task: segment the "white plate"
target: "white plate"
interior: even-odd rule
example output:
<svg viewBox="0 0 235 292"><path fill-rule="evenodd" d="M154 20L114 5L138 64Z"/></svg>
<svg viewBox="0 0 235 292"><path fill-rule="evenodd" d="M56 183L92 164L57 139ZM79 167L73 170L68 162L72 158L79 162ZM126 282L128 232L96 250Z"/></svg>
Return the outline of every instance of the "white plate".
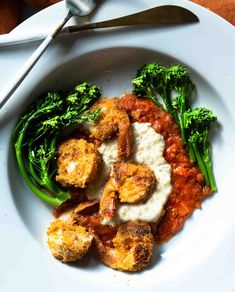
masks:
<svg viewBox="0 0 235 292"><path fill-rule="evenodd" d="M18 291L69 291L73 289L84 291L101 291L112 288L112 291L159 291L170 291L174 288L183 291L234 291L235 265L235 204L233 185L235 174L235 157L233 147L235 140L235 121L234 117L235 107L234 94L235 72L235 29L221 18L190 2L182 0L172 1L160 1L146 0L126 1L114 0L103 2L93 19L98 20L111 18L162 4L174 4L183 6L193 11L200 18L200 23L179 27L130 29L90 32L57 40L44 55L1 113L0 120L0 170L1 194L0 217L0 290L9 292ZM220 125L213 142L215 173L219 192L204 202L202 210L197 210L189 220L182 231L169 242L160 248L160 255L155 257L151 266L141 273L129 274L111 270L88 257L77 265L64 265L52 258L44 242L45 229L52 217L50 208L33 196L23 183L15 163L10 143L10 134L16 118L31 101L43 91L61 87L67 87L81 80L87 80L102 86L104 95L111 96L120 94L131 89L130 81L135 74L136 69L145 63L153 60L169 64L177 62L185 64L190 70L192 78L197 86L197 104L208 106L217 114ZM1 88L10 79L35 48L36 43L17 47L0 48ZM19 26L16 30L21 32L31 29L51 27L66 13L62 2L37 14Z"/></svg>

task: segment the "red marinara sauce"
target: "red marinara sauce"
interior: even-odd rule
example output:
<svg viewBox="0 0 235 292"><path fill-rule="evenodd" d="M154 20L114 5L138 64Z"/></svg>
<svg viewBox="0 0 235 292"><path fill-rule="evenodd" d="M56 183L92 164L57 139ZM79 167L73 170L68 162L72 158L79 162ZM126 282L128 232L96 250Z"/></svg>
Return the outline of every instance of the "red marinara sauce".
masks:
<svg viewBox="0 0 235 292"><path fill-rule="evenodd" d="M157 223L152 223L152 227L155 239L157 243L162 243L168 240L178 232L182 228L185 221L192 213L194 209L201 207L201 201L206 197L212 193L210 188L205 185L204 178L197 166L191 162L182 141L178 125L174 122L173 118L170 114L156 106L152 101L142 98L140 99L129 93L127 93L121 97L121 103L131 118L132 122L149 122L157 133L162 134L165 140L165 145L164 156L166 160L171 166L172 192L169 197L165 207L165 212L161 218Z"/></svg>

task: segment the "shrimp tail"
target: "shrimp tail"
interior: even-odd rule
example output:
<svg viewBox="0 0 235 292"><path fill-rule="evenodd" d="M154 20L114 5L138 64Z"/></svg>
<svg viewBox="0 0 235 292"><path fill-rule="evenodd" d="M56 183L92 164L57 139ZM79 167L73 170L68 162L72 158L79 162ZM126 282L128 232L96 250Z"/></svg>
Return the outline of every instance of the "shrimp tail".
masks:
<svg viewBox="0 0 235 292"><path fill-rule="evenodd" d="M131 156L132 150L132 133L130 129L129 124L126 125L128 126L120 126L119 130L118 143L118 156L119 160L126 160Z"/></svg>
<svg viewBox="0 0 235 292"><path fill-rule="evenodd" d="M118 197L116 192L114 191L108 192L108 190L105 190L100 202L100 213L103 219L111 219L115 214L118 202Z"/></svg>

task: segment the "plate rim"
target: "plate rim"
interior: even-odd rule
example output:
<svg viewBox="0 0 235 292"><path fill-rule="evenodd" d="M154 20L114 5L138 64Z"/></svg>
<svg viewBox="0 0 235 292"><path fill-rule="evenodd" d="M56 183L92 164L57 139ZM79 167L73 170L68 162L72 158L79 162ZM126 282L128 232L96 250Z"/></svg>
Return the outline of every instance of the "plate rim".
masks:
<svg viewBox="0 0 235 292"><path fill-rule="evenodd" d="M228 23L230 28L231 26L232 25L219 16L214 14L215 13L209 12L211 15L211 13L217 17L219 17L220 20L223 20L224 24L226 24L226 27ZM200 6L194 3L189 3L200 7L200 9L206 10L208 13L207 9ZM54 4L58 6L60 4L60 5L63 3L58 3L58 4ZM40 13L44 13L46 11L40 11L42 12L38 12ZM26 25L24 24L28 21L27 20L22 24ZM51 10L51 7L47 8L46 10L48 10L50 8ZM20 26L21 28L22 23L18 28L17 26L17 30ZM168 2L166 1L164 2L167 2L168 4L169 0ZM183 1L181 2L185 2L187 1ZM152 290L152 291L156 291L154 290L156 289ZM234 30L233 26L232 27Z"/></svg>

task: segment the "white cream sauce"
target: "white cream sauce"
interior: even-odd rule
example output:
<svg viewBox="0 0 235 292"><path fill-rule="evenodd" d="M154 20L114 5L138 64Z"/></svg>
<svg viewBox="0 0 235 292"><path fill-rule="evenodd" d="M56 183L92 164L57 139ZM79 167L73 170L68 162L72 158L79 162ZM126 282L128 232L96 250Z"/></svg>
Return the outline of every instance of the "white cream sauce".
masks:
<svg viewBox="0 0 235 292"><path fill-rule="evenodd" d="M131 159L138 163L147 165L153 170L157 180L157 184L155 189L147 201L137 204L120 204L116 212L116 216L111 220L102 223L106 225L114 225L132 220L139 220L149 222L156 222L162 214L165 204L172 189L171 180L171 167L166 161L163 155L165 144L163 136L155 132L149 123L136 123L138 122L132 124L133 128L133 135L134 141L133 154ZM109 141L105 141L99 149L103 159L103 167L100 176L95 183L87 187L86 192L89 199L100 198L102 194L103 187L110 174L112 165L117 159L117 139Z"/></svg>

